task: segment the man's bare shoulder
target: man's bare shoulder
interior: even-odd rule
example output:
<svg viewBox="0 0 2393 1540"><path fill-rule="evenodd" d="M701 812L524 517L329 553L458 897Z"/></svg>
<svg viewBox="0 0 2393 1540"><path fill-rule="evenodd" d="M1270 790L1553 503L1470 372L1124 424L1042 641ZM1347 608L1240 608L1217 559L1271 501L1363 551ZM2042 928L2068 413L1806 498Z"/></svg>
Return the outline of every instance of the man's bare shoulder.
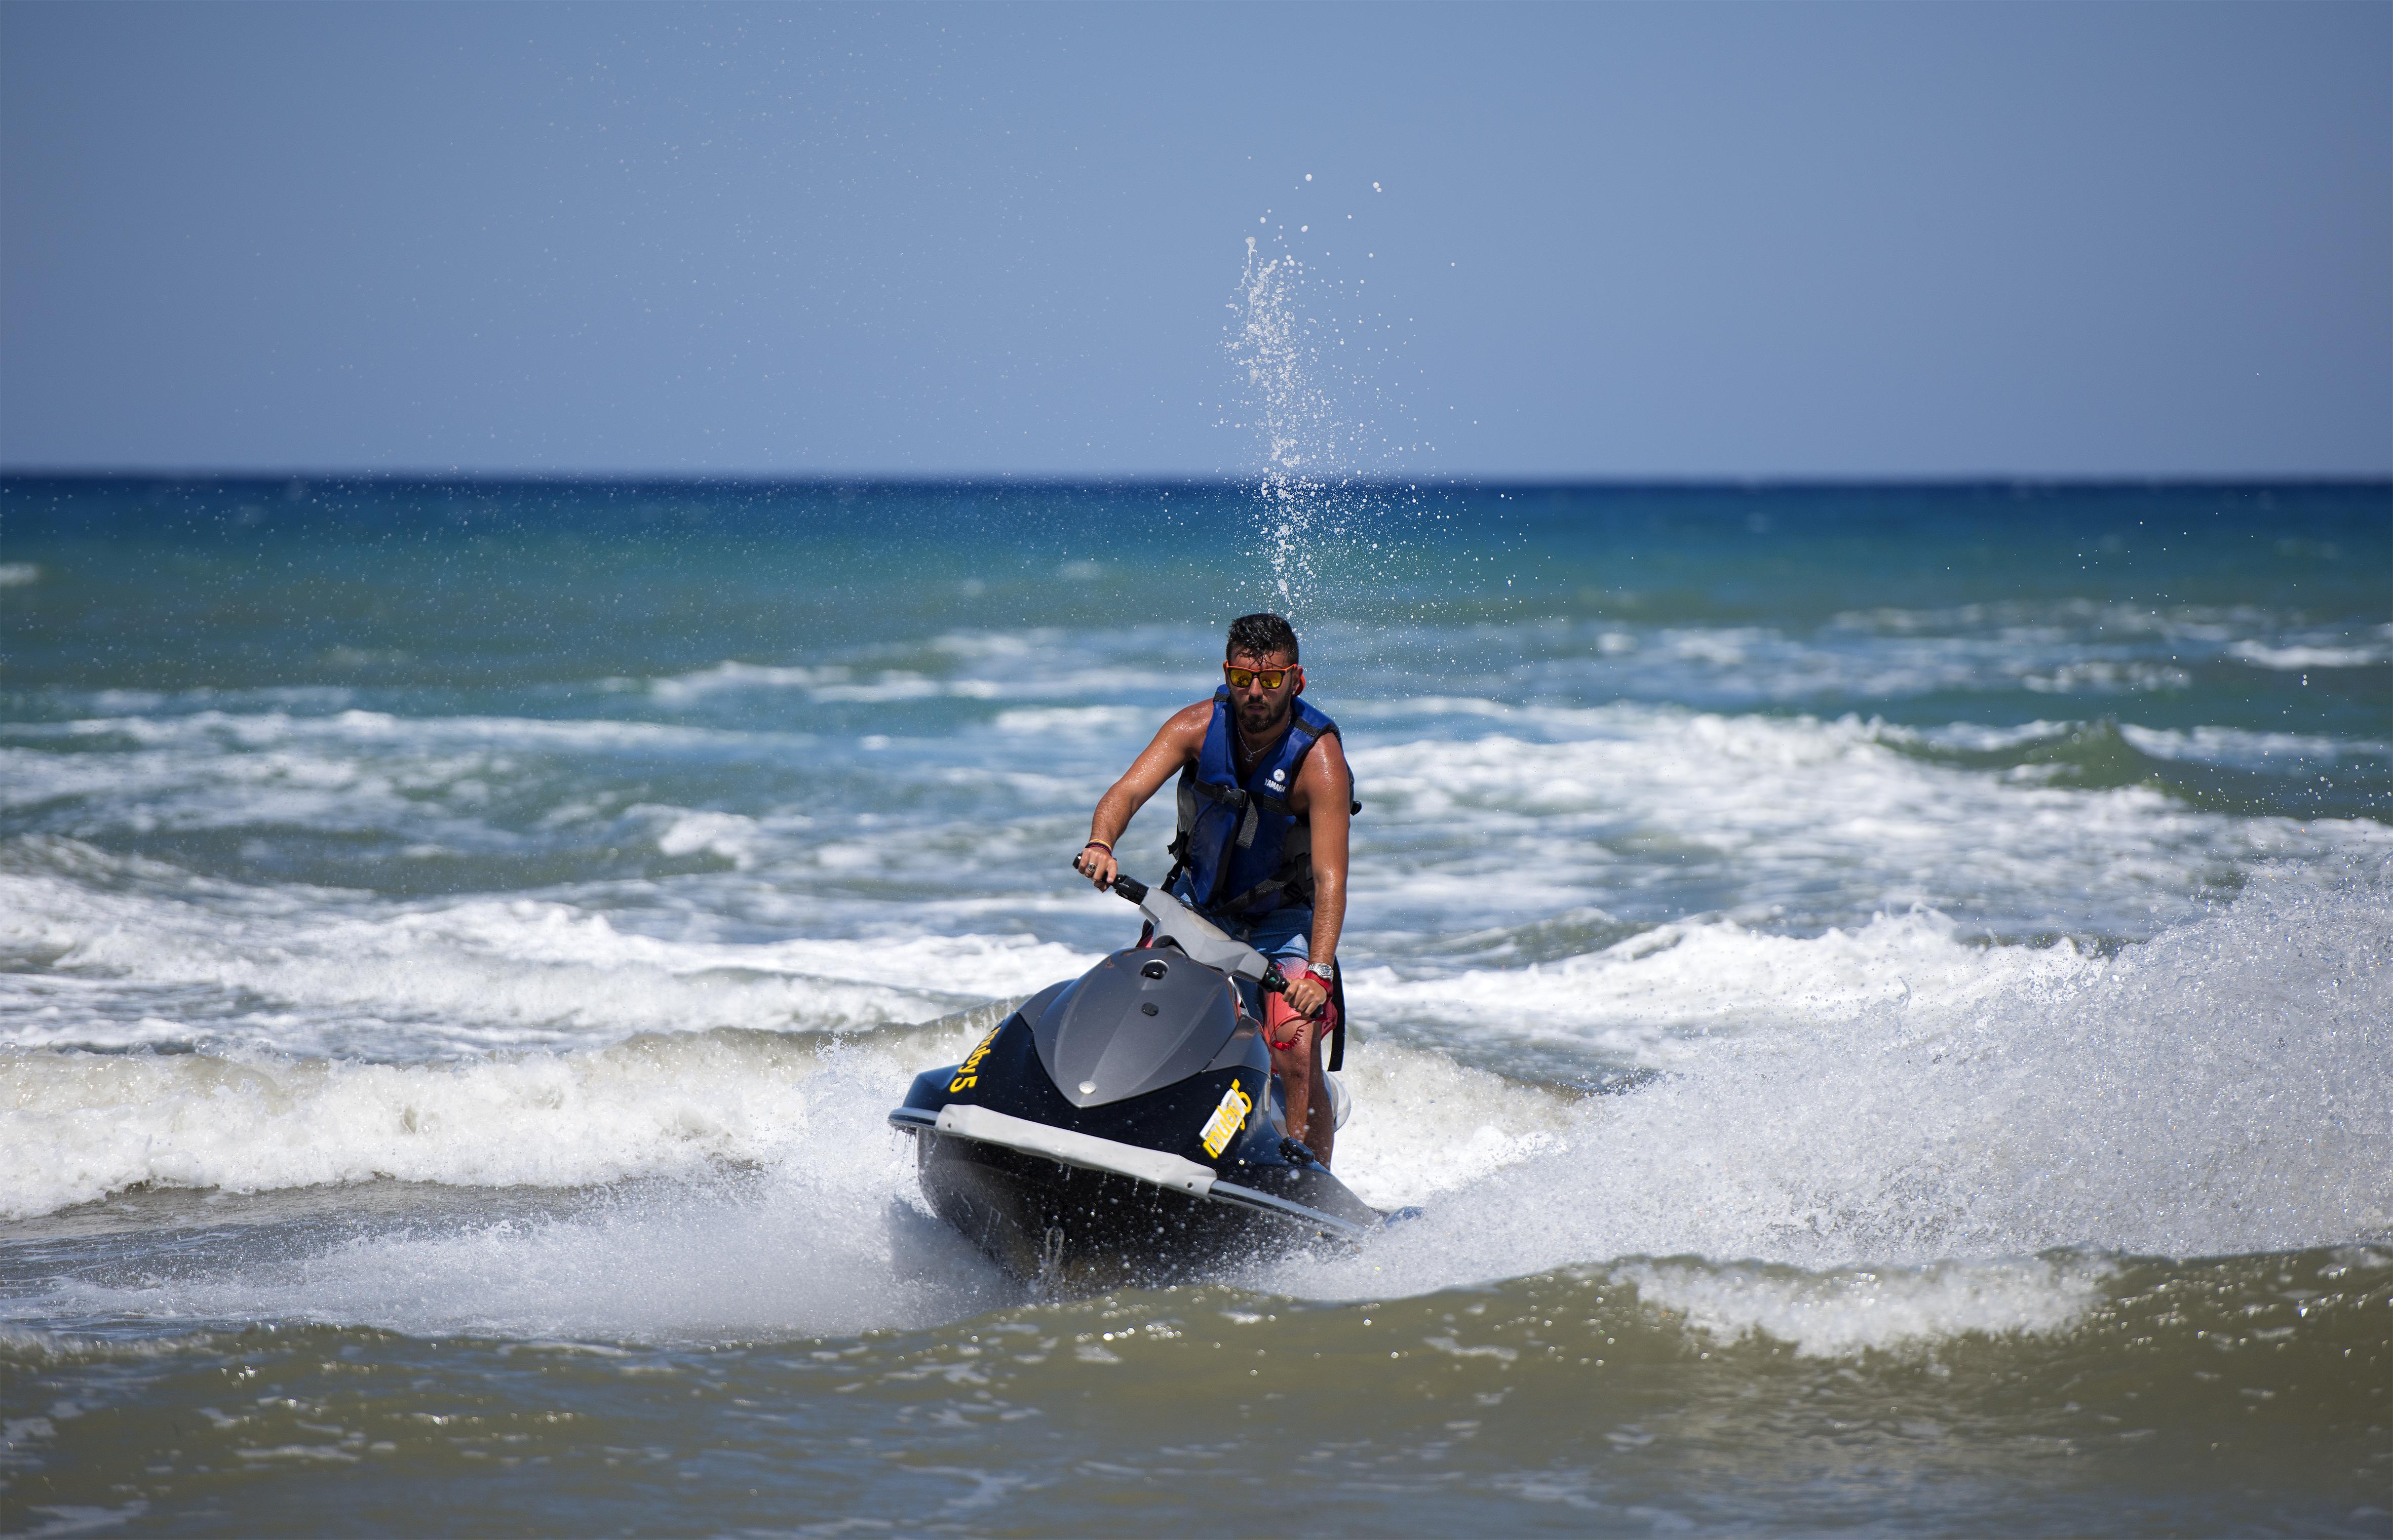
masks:
<svg viewBox="0 0 2393 1540"><path fill-rule="evenodd" d="M1292 808L1299 800L1309 804L1312 796L1318 794L1341 804L1352 786L1352 775L1343 753L1340 735L1331 732L1319 738L1306 754L1299 771L1296 785L1299 797L1291 802Z"/></svg>
<svg viewBox="0 0 2393 1540"><path fill-rule="evenodd" d="M1215 703L1210 698L1190 705L1175 712L1165 724L1158 736L1168 736L1177 739L1191 735L1200 743L1209 728Z"/></svg>
<svg viewBox="0 0 2393 1540"><path fill-rule="evenodd" d="M1172 765L1192 763L1199 757L1210 724L1212 702L1196 703L1171 714L1157 730L1146 750L1143 751L1138 763L1151 775L1169 775Z"/></svg>

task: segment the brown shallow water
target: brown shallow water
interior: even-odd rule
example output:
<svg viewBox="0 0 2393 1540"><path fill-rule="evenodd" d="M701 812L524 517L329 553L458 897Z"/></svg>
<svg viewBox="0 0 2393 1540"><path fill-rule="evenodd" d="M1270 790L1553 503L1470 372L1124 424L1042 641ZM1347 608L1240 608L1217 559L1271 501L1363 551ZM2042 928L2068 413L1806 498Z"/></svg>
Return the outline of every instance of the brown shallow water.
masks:
<svg viewBox="0 0 2393 1540"><path fill-rule="evenodd" d="M60 1333L20 1325L0 1345L7 1425L5 1527L20 1533L1117 1533L1785 1532L2387 1534L2393 1526L2393 1255L2353 1247L2182 1262L2058 1254L2021 1266L2078 1293L2052 1329L1933 1334L1887 1350L1724 1326L1723 1299L1886 1300L1926 1274L1725 1268L1691 1259L1581 1269L1399 1299L1313 1304L1222 1285L1011 1305L931 1329L767 1341L530 1341L317 1325L246 1326L126 1320ZM66 1259L18 1225L13 1266Z"/></svg>

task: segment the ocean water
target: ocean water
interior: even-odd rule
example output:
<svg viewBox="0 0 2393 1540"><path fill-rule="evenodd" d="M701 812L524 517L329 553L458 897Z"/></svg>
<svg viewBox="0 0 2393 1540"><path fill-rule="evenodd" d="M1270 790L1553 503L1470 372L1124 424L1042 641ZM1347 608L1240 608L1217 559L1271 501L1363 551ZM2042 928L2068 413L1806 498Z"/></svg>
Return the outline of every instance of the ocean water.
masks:
<svg viewBox="0 0 2393 1540"><path fill-rule="evenodd" d="M2393 1533L2393 487L1462 488L1411 484L832 486L55 480L0 479L0 1530L28 1533L1725 1532ZM1197 1286L1066 1299L1012 1286L927 1213L886 1109L1014 1000L1130 939L1131 911L1070 877L1091 804L1168 711L1210 689L1226 618L1269 605L1296 619L1314 698L1342 722L1362 799L1345 961L1358 1030L1340 1173L1369 1201L1423 1212L1358 1249L1257 1261ZM1168 806L1123 842L1128 870L1159 876Z"/></svg>

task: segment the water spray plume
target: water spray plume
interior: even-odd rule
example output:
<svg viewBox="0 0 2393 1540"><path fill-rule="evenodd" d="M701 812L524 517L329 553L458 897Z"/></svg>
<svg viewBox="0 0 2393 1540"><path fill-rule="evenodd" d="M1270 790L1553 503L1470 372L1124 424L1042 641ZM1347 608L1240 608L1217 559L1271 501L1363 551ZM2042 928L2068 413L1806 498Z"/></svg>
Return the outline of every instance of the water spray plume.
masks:
<svg viewBox="0 0 2393 1540"><path fill-rule="evenodd" d="M1240 288L1240 318L1230 346L1241 373L1250 418L1262 437L1263 463L1255 487L1273 592L1281 608L1296 609L1311 589L1314 574L1307 544L1323 493L1321 447L1332 435L1333 417L1327 398L1312 377L1300 317L1301 266L1291 254L1263 255L1255 238L1249 236Z"/></svg>
<svg viewBox="0 0 2393 1540"><path fill-rule="evenodd" d="M1353 294L1317 315L1313 301L1315 274L1292 252L1266 252L1259 239L1249 236L1227 346L1237 372L1247 424L1258 432L1261 463L1252 485L1271 603L1292 615L1321 606L1333 545L1342 570L1373 545L1353 540L1361 520L1389 513L1364 477L1363 450L1372 430L1351 401L1373 387L1365 373L1374 348L1370 324L1358 313L1350 327L1338 310ZM1343 349L1351 340L1364 345L1326 361L1323 349Z"/></svg>

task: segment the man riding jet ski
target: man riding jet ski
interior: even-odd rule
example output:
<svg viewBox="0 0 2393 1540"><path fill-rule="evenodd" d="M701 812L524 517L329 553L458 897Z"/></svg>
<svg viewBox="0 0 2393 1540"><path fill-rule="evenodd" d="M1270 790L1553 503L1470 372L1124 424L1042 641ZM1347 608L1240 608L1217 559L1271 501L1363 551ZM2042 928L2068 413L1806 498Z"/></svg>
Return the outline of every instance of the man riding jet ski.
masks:
<svg viewBox="0 0 2393 1540"><path fill-rule="evenodd" d="M1332 1159L1335 1125L1320 1052L1322 1036L1333 1038L1332 1060L1342 1060L1343 1001L1334 959L1344 914L1353 785L1337 724L1301 698L1305 686L1297 636L1283 617L1264 612L1238 618L1229 627L1222 685L1210 698L1177 711L1098 803L1077 868L1103 891L1118 872L1112 847L1134 815L1174 773L1180 777L1173 866L1163 885L1190 907L1287 968L1289 986L1253 1011L1265 1022L1274 1072L1285 1088L1290 1130L1327 1166Z"/></svg>
<svg viewBox="0 0 2393 1540"><path fill-rule="evenodd" d="M1223 689L1174 716L1100 803L1075 869L1140 906L1147 922L1138 946L1113 953L1079 979L1049 986L1003 1021L961 1063L919 1076L891 1123L916 1134L922 1184L935 1208L1016 1276L1092 1286L1166 1280L1238 1253L1319 1237L1353 1238L1383 1220L1330 1174L1327 1163L1340 1112L1319 1058L1322 1028L1333 1031L1332 1069L1344 1048L1332 957L1342 920L1351 782L1331 720L1295 698L1303 687L1294 634L1280 617L1260 614L1233 622ZM1153 889L1120 874L1111 847L1131 816L1176 769L1182 777L1173 874Z"/></svg>

